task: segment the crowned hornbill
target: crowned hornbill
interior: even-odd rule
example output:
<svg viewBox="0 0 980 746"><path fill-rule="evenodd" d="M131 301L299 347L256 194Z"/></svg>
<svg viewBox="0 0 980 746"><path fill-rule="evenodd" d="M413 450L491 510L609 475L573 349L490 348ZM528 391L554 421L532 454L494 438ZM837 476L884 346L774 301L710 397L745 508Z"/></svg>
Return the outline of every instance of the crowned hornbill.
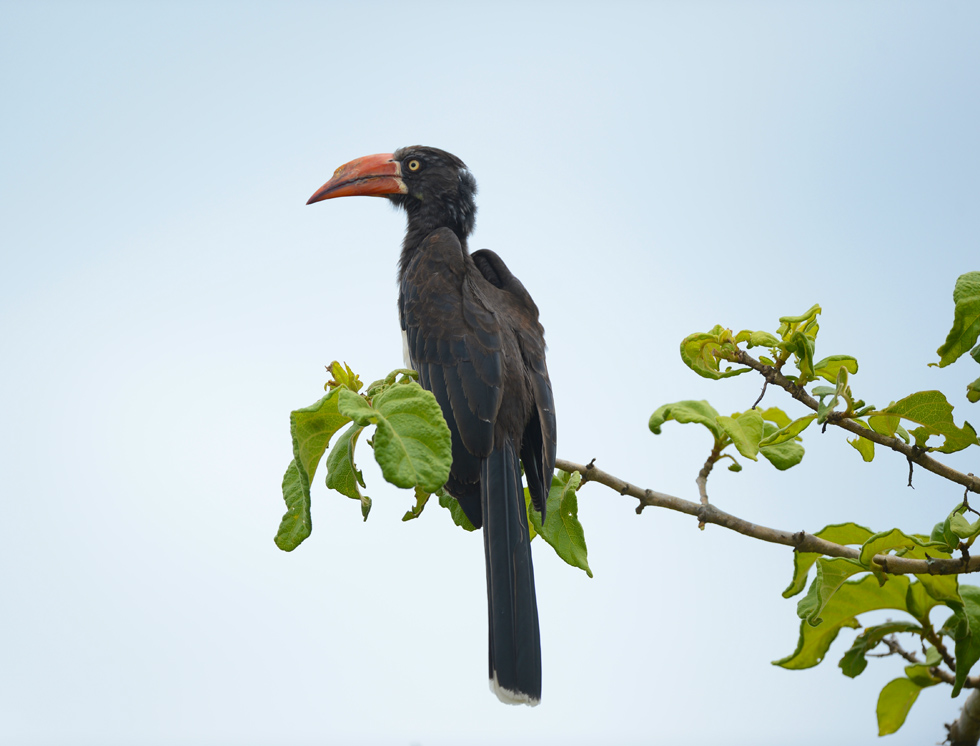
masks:
<svg viewBox="0 0 980 746"><path fill-rule="evenodd" d="M493 251L468 252L467 239L474 225L476 182L461 159L436 148L416 146L357 159L338 168L331 179L310 198L308 204L335 197L358 195L382 195L407 211L408 223L399 264L399 312L408 364L418 372L421 385L436 396L451 432L453 462L446 486L475 527L483 527L488 588L490 685L500 699L510 704L538 704L541 690L540 639L527 520L520 467L522 461L534 507L544 516L556 458L556 424L552 391L545 360L545 343L537 308L525 288Z"/></svg>

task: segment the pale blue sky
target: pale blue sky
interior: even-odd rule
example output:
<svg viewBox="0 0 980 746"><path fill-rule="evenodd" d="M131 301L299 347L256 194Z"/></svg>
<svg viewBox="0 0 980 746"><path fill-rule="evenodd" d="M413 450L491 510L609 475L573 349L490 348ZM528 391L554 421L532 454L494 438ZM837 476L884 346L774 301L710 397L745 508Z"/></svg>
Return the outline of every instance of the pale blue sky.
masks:
<svg viewBox="0 0 980 746"><path fill-rule="evenodd" d="M852 635L845 632L819 669L789 673L768 664L794 650L798 626L794 602L779 597L791 575L791 554L661 510L634 515L634 503L593 485L579 499L595 579L565 566L544 546L534 547L544 658L544 702L536 710L503 707L487 690L484 569L480 537L453 529L445 512L431 506L418 522L399 522L412 497L385 485L365 452L360 458L376 508L364 525L355 504L315 485L312 538L291 555L271 543L283 509L278 487L290 454L288 412L318 399L328 361L344 358L369 381L401 364L394 273L405 218L379 200L353 199L305 207L307 197L347 159L421 142L450 150L468 162L480 185L478 227L471 245L497 250L533 294L546 327L559 422L559 456L597 464L633 482L693 499L708 437L686 425L650 435L646 418L662 402L707 397L721 412L746 409L759 393L754 379L710 383L685 370L676 351L681 337L714 326L773 329L777 317L824 305L818 354L854 353L863 365L853 384L865 399L882 405L920 388L951 392L957 418L980 419L960 394L977 367L927 368L951 321L951 288L958 273L980 269L980 8L967 2L438 4L432 3L6 3L0 3L0 346L0 487L5 513L0 525L0 740L14 744L316 744L867 743L875 738L874 708L881 685L902 673L897 661L875 661L853 682L835 668ZM785 474L760 465L712 477L711 498L725 510L776 528L815 530L842 519L921 532L948 513L960 492L923 473L908 491L904 461L886 452L866 466L837 433L808 434L805 462ZM936 743L959 708L945 687L925 691L892 744ZM766 403L801 411L770 391Z"/></svg>

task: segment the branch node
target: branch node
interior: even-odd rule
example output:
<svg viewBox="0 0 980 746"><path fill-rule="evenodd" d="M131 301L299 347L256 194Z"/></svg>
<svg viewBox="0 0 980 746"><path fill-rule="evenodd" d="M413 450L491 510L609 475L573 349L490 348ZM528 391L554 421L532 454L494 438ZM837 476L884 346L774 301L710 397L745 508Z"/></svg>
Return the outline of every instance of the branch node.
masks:
<svg viewBox="0 0 980 746"><path fill-rule="evenodd" d="M596 469L594 465L596 460L594 457L585 467L585 472L580 472L582 479L581 477L580 487L585 485L591 478L591 472Z"/></svg>

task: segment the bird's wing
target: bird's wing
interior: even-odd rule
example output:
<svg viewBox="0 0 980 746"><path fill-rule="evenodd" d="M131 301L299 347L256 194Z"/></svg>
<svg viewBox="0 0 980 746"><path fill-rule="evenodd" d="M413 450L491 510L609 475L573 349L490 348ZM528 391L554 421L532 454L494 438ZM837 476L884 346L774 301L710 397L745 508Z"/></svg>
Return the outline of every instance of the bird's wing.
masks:
<svg viewBox="0 0 980 746"><path fill-rule="evenodd" d="M546 362L544 332L538 320L538 309L524 286L509 270L501 258L495 252L485 249L472 253L472 260L487 280L507 293L510 300L510 317L520 325L517 331L518 342L528 375L534 400L532 415L524 431L520 451L534 507L544 516L556 460L556 423L554 399Z"/></svg>
<svg viewBox="0 0 980 746"><path fill-rule="evenodd" d="M436 396L452 434L453 464L447 489L458 498L471 521L480 526L479 503L480 462L492 452L494 444L494 423L502 401L503 385L501 330L487 299L467 276L467 264L459 240L450 229L440 229L430 235L416 253L403 275L400 292L400 314L412 363L419 374L421 384Z"/></svg>

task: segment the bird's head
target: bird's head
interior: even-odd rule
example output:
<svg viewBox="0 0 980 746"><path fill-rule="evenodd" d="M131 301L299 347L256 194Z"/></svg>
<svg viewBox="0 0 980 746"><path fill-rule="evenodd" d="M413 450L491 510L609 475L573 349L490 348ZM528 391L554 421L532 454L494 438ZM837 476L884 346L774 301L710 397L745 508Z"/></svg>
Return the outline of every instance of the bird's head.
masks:
<svg viewBox="0 0 980 746"><path fill-rule="evenodd" d="M406 247L413 236L420 240L431 231L444 227L452 229L464 244L475 223L475 206L476 182L463 161L448 152L433 147L409 146L390 153L375 154L356 159L339 167L330 179L309 199L308 204L337 197L364 195L385 197L408 212L409 223Z"/></svg>

